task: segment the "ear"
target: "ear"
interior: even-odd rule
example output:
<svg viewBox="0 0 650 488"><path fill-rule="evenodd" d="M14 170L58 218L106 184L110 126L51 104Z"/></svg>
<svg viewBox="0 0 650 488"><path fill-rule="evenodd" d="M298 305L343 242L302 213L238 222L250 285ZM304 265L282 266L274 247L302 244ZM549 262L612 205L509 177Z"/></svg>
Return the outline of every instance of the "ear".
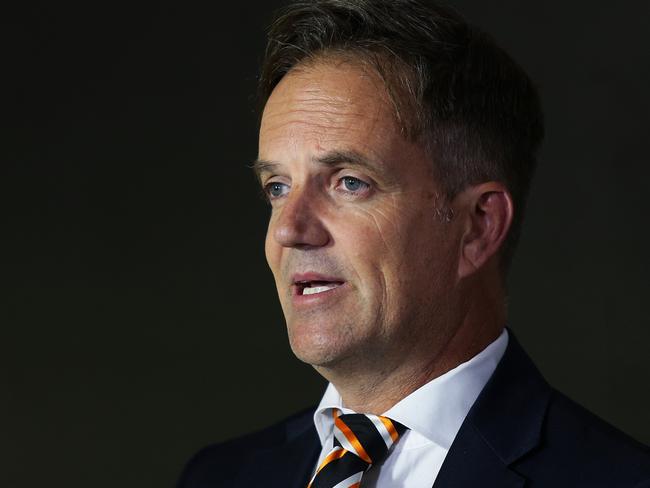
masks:
<svg viewBox="0 0 650 488"><path fill-rule="evenodd" d="M514 208L511 195L504 184L497 182L488 182L469 187L457 196L464 211L460 214L464 216L464 232L461 242L459 265L459 277L463 278L472 274L485 265L492 257L496 255L506 237L512 222Z"/></svg>

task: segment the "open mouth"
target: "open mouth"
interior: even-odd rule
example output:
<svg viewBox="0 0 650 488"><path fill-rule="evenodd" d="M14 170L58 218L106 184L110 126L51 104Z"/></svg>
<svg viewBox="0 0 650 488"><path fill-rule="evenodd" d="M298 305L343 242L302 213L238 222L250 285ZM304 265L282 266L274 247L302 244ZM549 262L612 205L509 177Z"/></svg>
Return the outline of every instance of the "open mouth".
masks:
<svg viewBox="0 0 650 488"><path fill-rule="evenodd" d="M344 282L318 281L299 281L295 283L297 295L304 296L309 295L313 295L326 292L341 286Z"/></svg>

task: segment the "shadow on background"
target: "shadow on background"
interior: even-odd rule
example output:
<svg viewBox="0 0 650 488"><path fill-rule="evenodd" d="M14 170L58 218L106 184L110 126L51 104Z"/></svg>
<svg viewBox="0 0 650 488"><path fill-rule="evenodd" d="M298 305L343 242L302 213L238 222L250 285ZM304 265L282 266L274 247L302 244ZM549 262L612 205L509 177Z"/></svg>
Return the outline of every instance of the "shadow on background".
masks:
<svg viewBox="0 0 650 488"><path fill-rule="evenodd" d="M202 445L260 428L317 401L325 385L318 376L291 356L273 283L262 253L267 210L247 164L256 157L255 79L264 44L264 29L277 2L212 4L143 1L138 3L38 4L3 14L3 78L11 83L5 91L1 176L3 201L0 387L0 486L12 488L48 485L85 488L171 486L188 457ZM526 228L510 281L510 324L550 381L561 390L641 441L650 442L650 374L648 297L648 187L647 136L650 102L648 3L546 2L542 4L459 0L453 4L471 20L487 29L524 65L541 88L549 129L530 203Z"/></svg>

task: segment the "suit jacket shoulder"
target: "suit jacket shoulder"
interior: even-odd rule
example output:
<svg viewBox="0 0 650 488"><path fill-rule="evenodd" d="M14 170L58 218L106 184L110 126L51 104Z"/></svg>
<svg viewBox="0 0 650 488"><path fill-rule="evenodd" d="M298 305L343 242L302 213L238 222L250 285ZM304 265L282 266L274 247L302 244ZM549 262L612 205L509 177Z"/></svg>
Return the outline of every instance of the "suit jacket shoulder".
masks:
<svg viewBox="0 0 650 488"><path fill-rule="evenodd" d="M593 414L558 391L553 390L545 420L543 435L537 448L517 463L517 469L529 479L533 479L538 486L631 487L650 486L650 449Z"/></svg>
<svg viewBox="0 0 650 488"><path fill-rule="evenodd" d="M277 424L258 432L207 447L198 452L186 466L178 482L177 488L252 487L256 486L281 487L306 486L320 451L320 443L313 421L314 407L294 415Z"/></svg>
<svg viewBox="0 0 650 488"><path fill-rule="evenodd" d="M590 487L650 487L650 450L599 418L549 386L517 341L511 331L506 353L470 411L450 449L435 484L435 488L480 486L485 487Z"/></svg>

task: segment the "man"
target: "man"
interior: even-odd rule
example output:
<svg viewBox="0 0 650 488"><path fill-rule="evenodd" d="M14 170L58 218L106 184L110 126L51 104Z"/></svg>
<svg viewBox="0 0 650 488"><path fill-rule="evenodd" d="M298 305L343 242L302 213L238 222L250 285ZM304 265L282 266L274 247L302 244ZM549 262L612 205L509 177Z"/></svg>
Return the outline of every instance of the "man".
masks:
<svg viewBox="0 0 650 488"><path fill-rule="evenodd" d="M260 83L264 105L255 170L272 207L265 252L274 276L293 352L331 382L319 406L259 433L205 449L190 462L178 483L180 488L256 486L299 487L382 487L650 486L650 456L646 449L550 388L506 327L505 277L522 221L524 204L543 130L538 97L526 74L486 36L447 9L418 0L318 0L291 4L273 24Z"/></svg>

